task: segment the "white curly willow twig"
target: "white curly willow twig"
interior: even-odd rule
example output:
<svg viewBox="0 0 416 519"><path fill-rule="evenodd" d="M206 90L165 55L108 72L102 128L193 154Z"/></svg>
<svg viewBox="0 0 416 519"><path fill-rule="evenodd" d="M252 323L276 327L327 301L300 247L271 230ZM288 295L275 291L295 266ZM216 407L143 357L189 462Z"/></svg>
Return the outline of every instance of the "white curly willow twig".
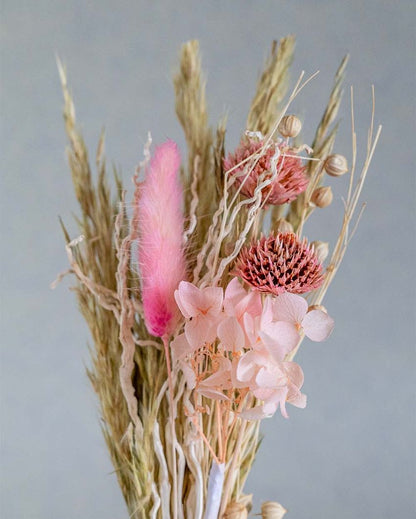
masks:
<svg viewBox="0 0 416 519"><path fill-rule="evenodd" d="M122 347L121 363L119 368L121 388L126 401L130 417L137 430L141 432L144 430L138 415L138 403L132 381L132 375L134 367L135 341L132 330L135 318L135 311L129 296L127 282L127 273L129 269L130 257L130 247L132 242L135 238L135 226L131 223L128 235L120 242L120 237L121 227L124 217L124 199L125 193L123 192L120 204L120 209L115 222L116 240L116 249L118 261L118 265L116 275L118 296L121 307L119 321L120 328L119 337Z"/></svg>

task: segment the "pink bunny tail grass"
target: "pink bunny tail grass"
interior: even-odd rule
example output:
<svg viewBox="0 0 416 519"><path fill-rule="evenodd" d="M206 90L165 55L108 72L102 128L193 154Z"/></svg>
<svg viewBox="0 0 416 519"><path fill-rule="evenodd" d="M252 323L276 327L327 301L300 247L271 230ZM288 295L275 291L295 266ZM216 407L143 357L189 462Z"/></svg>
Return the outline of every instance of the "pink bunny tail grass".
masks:
<svg viewBox="0 0 416 519"><path fill-rule="evenodd" d="M176 144L169 140L156 149L147 171L145 180L140 186L138 205L139 240L138 253L139 263L142 282L142 296L145 320L148 330L152 335L160 337L171 334L180 315L177 305L174 298L174 293L180 281L186 279L186 272L183 243L182 189L179 178L180 155Z"/></svg>

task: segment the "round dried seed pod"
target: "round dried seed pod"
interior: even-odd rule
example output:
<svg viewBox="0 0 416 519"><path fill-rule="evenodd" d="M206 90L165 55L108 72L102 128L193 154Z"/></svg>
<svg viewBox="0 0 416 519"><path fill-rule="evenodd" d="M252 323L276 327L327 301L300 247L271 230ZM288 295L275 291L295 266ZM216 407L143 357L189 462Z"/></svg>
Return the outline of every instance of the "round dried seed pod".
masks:
<svg viewBox="0 0 416 519"><path fill-rule="evenodd" d="M295 137L301 132L302 124L298 117L294 115L287 115L283 117L278 126L278 130L281 135L286 138L291 138Z"/></svg>
<svg viewBox="0 0 416 519"><path fill-rule="evenodd" d="M316 310L320 310L325 313L327 314L327 312L326 308L322 305L316 304L317 305L312 305L308 307L308 311Z"/></svg>
<svg viewBox="0 0 416 519"><path fill-rule="evenodd" d="M347 159L343 155L337 154L332 154L326 158L324 164L324 168L327 174L334 177L338 177L344 174L348 171L348 166Z"/></svg>
<svg viewBox="0 0 416 519"><path fill-rule="evenodd" d="M262 503L261 509L262 519L282 519L287 512L287 510L280 504L276 502L269 501Z"/></svg>
<svg viewBox="0 0 416 519"><path fill-rule="evenodd" d="M320 263L323 263L326 258L327 258L329 251L329 243L327 242L318 241L314 241L309 244L312 246L315 253Z"/></svg>
<svg viewBox="0 0 416 519"><path fill-rule="evenodd" d="M236 502L231 502L227 507L225 512L223 516L223 519L247 519L248 515L248 512L246 507L244 504Z"/></svg>
<svg viewBox="0 0 416 519"><path fill-rule="evenodd" d="M315 189L312 194L311 198L311 202L316 206L320 208L324 208L330 205L333 199L333 195L331 187L327 186L323 186Z"/></svg>
<svg viewBox="0 0 416 519"><path fill-rule="evenodd" d="M277 228L278 232L284 233L293 232L293 226L286 220L282 218L278 220L277 221Z"/></svg>

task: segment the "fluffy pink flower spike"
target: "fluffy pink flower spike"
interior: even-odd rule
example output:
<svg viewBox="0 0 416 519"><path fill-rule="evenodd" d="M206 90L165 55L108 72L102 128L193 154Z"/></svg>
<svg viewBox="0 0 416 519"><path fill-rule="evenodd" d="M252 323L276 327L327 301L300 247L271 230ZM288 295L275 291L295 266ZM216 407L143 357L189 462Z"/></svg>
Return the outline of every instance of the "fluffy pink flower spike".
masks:
<svg viewBox="0 0 416 519"><path fill-rule="evenodd" d="M140 193L138 205L139 241L138 253L142 282L142 298L146 326L152 335L161 337L170 334L173 330L180 315L174 296L174 292L181 280L185 279L186 274L183 241L182 189L179 178L180 155L176 144L169 140L157 148L151 161L144 181L140 186Z"/></svg>

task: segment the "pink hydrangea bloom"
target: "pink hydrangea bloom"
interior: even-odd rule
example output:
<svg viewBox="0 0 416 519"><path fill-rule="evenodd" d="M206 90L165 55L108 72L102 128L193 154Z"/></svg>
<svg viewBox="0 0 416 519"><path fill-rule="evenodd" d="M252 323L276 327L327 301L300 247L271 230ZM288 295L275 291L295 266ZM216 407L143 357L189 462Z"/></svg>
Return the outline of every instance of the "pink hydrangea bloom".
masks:
<svg viewBox="0 0 416 519"><path fill-rule="evenodd" d="M190 345L194 350L200 347L206 343L210 343L215 340L217 333L217 327L220 315L222 311L223 295L223 289L218 287L207 287L201 289L186 281L180 281L178 289L174 293L175 299L183 316L188 319L185 325L185 336Z"/></svg>
<svg viewBox="0 0 416 519"><path fill-rule="evenodd" d="M332 330L333 320L323 311L318 309L308 310L307 302L303 297L288 293L277 296L265 296L263 302L259 293L242 287L235 277L223 292L223 288L213 287L199 288L185 281L181 282L175 293L175 299L185 320L184 331L173 340L171 346L175 362L182 371L189 388L210 399L232 403L236 390L245 395L251 395L262 403L253 408L239 409L240 416L247 419L260 419L274 414L279 407L283 416L287 418L286 401L298 407L306 406L306 397L300 391L303 384L303 372L298 364L286 360L288 355L299 343L301 329L313 340L324 340Z"/></svg>
<svg viewBox="0 0 416 519"><path fill-rule="evenodd" d="M302 328L306 336L312 340L319 342L328 338L332 331L334 326L334 321L325 311L318 309L313 309L308 312L308 304L304 298L295 294L288 293L284 293L273 300L273 314L275 319L279 321L283 321L291 324L298 329Z"/></svg>

